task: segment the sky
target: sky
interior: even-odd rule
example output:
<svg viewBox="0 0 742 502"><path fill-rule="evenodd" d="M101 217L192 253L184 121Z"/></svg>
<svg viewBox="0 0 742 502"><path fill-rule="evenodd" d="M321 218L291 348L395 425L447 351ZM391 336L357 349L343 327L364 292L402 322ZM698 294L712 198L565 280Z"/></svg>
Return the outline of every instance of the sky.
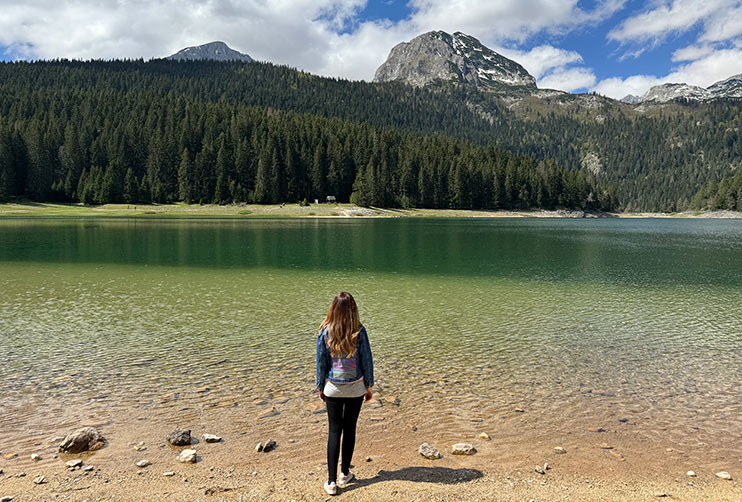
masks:
<svg viewBox="0 0 742 502"><path fill-rule="evenodd" d="M618 99L630 94L641 95L654 85L669 82L683 82L704 87L742 72L742 0L254 0L0 0L0 60L153 58L167 56L183 48L218 40L258 60L286 65L320 75L369 81L395 45L431 30L460 31L478 38L483 44L523 65L536 78L539 87L575 92L595 92Z"/></svg>

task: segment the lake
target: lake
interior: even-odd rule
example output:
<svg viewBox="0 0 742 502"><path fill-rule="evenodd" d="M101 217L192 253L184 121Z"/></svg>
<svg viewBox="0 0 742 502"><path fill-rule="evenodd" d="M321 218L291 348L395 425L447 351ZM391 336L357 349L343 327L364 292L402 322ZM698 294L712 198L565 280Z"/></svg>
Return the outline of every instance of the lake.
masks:
<svg viewBox="0 0 742 502"><path fill-rule="evenodd" d="M560 437L591 425L607 426L641 441L657 441L683 448L706 444L698 459L736 459L742 451L742 222L730 220L676 219L350 219L218 220L10 219L0 221L0 354L0 439L26 448L85 422L113 427L134 417L157 421L194 420L213 413L228 417L297 417L313 398L316 331L334 295L342 289L353 293L370 336L381 400L369 413L398 413L397 419L427 427L433 433L467 428L464 423L497 418L501 441L514 443L524 430L513 423L540 428L539 437Z"/></svg>

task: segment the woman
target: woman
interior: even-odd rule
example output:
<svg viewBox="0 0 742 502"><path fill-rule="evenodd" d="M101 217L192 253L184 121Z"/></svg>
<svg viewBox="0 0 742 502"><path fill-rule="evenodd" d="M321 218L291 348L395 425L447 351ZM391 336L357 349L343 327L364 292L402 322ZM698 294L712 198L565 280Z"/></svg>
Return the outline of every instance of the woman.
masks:
<svg viewBox="0 0 742 502"><path fill-rule="evenodd" d="M336 495L338 485L345 485L355 477L350 468L355 442L356 424L363 400L369 401L373 396L372 388L374 383L372 355L366 330L360 323L357 306L351 294L346 292L340 292L334 299L325 318L320 327L317 342L317 375L316 380L321 399L326 403L329 426L329 433L327 447L328 481L323 485L329 495ZM341 472L338 479L337 468L342 437L342 455Z"/></svg>

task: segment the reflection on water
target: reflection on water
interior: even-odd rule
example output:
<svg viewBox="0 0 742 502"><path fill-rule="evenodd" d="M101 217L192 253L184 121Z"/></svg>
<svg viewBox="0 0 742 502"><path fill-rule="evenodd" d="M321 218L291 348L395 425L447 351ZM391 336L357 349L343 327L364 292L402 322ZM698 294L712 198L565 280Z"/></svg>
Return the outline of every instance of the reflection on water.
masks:
<svg viewBox="0 0 742 502"><path fill-rule="evenodd" d="M118 220L61 220L31 221L22 219L1 222L0 262L28 261L46 263L123 264L158 266L226 268L288 268L304 270L383 272L387 273L480 276L552 281L598 281L616 284L691 284L738 285L742 271L738 254L742 240L742 225L733 220L706 221L692 220L544 220L423 219L330 220L310 219L257 221L213 220L164 221Z"/></svg>
<svg viewBox="0 0 742 502"><path fill-rule="evenodd" d="M742 445L742 387L738 378L742 360L742 229L738 223L725 221L656 221L434 220L190 222L33 221L0 222L0 348L5 358L0 370L0 438L30 441L53 435L85 418L118 421L137 410L168 417L237 404L251 413L279 403L285 415L303 409L314 384L314 331L337 290L353 291L370 334L381 388L401 400L407 410L432 410L432 427L447 428L456 417L494 417L518 408L562 431L581 423L626 420L640 434L684 445L724 438L725 444Z"/></svg>

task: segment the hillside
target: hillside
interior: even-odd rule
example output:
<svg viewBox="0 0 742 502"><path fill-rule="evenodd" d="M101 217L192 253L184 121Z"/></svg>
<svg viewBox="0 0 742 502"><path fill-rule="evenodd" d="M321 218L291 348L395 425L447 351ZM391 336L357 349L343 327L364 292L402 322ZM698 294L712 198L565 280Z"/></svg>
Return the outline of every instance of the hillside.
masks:
<svg viewBox="0 0 742 502"><path fill-rule="evenodd" d="M190 160L196 161L197 138L204 140L207 122L217 137L228 128L225 122L253 107L270 120L281 121L273 110L289 111L292 120L340 119L344 127L354 128L363 122L371 135L390 134L460 150L468 144L511 153L543 171L545 159L593 183L614 188L620 207L632 210L684 210L701 186L732 174L742 158L742 144L739 140L740 106L737 100L718 100L707 103L626 104L598 96L534 91L533 95L503 87L496 91L435 80L424 87L412 87L402 82L366 83L324 78L267 63L148 61L123 61L0 63L0 128L8 135L22 135L29 145L47 144L46 158L54 174L33 189L24 187L24 195L42 199L59 193L66 139L90 142L81 166L105 170L114 151L125 151L137 161L133 169L141 186L156 133L146 138L138 130L121 136L116 147L106 143L107 156L99 153L104 147L96 144L96 134L108 133L104 110L109 109L131 125L156 123L162 134L181 120L196 122L195 131L168 145L177 159L166 161L168 169L179 169L183 145L189 142ZM399 187L392 187L394 194L373 200L447 208L458 202L440 188L435 198L426 195L403 199ZM349 198L358 171L372 159L359 157L351 170L353 179L341 194ZM427 155L425 169L440 170L439 154ZM476 157L467 163L466 174L487 169ZM206 108L218 110L216 125L206 121L201 115ZM451 164L435 175L446 180L457 170ZM418 170L413 178L404 178L408 187L421 180ZM266 145L256 142L252 158L256 158ZM301 162L310 163L309 152L303 152ZM92 123L86 116L94 111L99 115ZM396 157L392 172L404 162ZM231 154L238 152L232 135ZM64 197L79 195L71 188ZM296 190L286 192L286 196L297 197ZM6 197L19 191L5 189ZM120 144L130 141L131 151ZM532 203L531 191L525 199ZM317 146L310 141L305 148Z"/></svg>

